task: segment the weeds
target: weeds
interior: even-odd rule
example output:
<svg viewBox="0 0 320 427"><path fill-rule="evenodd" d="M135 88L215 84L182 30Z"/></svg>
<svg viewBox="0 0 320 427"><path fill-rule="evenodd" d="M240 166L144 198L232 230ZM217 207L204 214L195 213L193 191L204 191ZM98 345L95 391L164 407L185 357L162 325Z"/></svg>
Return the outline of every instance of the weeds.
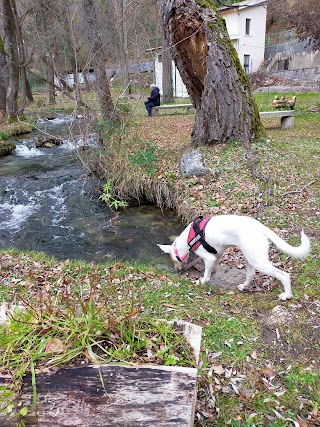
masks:
<svg viewBox="0 0 320 427"><path fill-rule="evenodd" d="M111 208L117 209L122 208L128 207L128 203L124 201L120 200L117 199L114 195L112 181L110 178L107 183L103 185L103 191L99 198L101 200L105 203Z"/></svg>
<svg viewBox="0 0 320 427"><path fill-rule="evenodd" d="M157 171L157 167L158 157L156 154L156 147L149 143L145 143L141 142L142 148L137 149L134 154L129 154L128 156L129 160L132 164L140 167L144 170L147 175L153 175Z"/></svg>

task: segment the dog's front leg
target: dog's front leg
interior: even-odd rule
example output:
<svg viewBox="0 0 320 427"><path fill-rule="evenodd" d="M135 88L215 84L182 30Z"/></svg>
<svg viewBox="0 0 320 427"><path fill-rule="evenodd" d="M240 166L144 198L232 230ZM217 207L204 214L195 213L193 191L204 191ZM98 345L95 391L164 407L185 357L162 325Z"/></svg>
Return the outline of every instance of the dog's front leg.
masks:
<svg viewBox="0 0 320 427"><path fill-rule="evenodd" d="M200 278L198 282L198 284L203 284L209 282L213 269L215 269L219 261L219 257L217 257L213 255L210 254L210 256L206 256L204 259L205 268L203 277Z"/></svg>

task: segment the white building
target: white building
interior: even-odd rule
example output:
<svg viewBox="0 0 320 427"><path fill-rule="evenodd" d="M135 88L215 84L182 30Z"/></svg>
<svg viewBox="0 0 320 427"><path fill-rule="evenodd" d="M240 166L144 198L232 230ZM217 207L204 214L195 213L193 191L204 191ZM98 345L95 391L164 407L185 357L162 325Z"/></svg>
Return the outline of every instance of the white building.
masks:
<svg viewBox="0 0 320 427"><path fill-rule="evenodd" d="M184 98L189 97L187 90L183 82L179 72L173 61L172 62L172 69L173 91L173 96L179 98ZM162 75L163 77L162 68L162 57L160 52L155 59L154 67L155 83L159 87L161 95L163 93L162 88Z"/></svg>
<svg viewBox="0 0 320 427"><path fill-rule="evenodd" d="M236 3L229 7L224 7L220 9L220 13L224 17L229 35L233 45L237 51L241 63L244 69L247 74L257 71L264 60L266 28L267 0L249 0Z"/></svg>
<svg viewBox="0 0 320 427"><path fill-rule="evenodd" d="M224 7L220 9L220 13L224 17L229 35L233 45L237 51L241 63L244 69L247 74L257 71L264 60L266 26L267 4L267 0L249 0L236 3L229 7ZM173 62L173 92L175 97L188 97L188 93L177 68ZM155 81L162 94L162 70L161 53L155 59Z"/></svg>

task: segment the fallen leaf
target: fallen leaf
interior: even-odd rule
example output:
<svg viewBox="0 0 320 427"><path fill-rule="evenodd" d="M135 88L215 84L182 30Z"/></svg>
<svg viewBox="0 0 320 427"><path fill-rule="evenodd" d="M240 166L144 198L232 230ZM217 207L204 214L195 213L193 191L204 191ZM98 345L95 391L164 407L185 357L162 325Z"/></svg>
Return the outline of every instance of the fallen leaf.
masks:
<svg viewBox="0 0 320 427"><path fill-rule="evenodd" d="M252 355L250 355L252 359L257 360L257 353L255 350L250 354Z"/></svg>
<svg viewBox="0 0 320 427"><path fill-rule="evenodd" d="M176 309L178 307L176 306L171 304L165 303L163 303L163 306Z"/></svg>
<svg viewBox="0 0 320 427"><path fill-rule="evenodd" d="M213 372L218 375L222 375L225 371L225 369L221 366L223 365L216 365L214 366L213 367Z"/></svg>
<svg viewBox="0 0 320 427"><path fill-rule="evenodd" d="M61 352L63 351L65 347L61 340L57 338L52 338L46 343L45 350L47 352Z"/></svg>
<svg viewBox="0 0 320 427"><path fill-rule="evenodd" d="M224 353L222 352L218 352L214 353L210 353L208 356L210 361L211 361L219 357Z"/></svg>

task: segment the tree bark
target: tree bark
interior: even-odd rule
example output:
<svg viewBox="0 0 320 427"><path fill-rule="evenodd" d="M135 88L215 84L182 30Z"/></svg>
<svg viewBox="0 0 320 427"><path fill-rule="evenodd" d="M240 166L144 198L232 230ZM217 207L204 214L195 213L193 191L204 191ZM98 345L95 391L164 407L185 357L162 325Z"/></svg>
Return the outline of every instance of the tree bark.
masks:
<svg viewBox="0 0 320 427"><path fill-rule="evenodd" d="M30 85L28 81L27 74L27 67L33 58L30 54L28 59L26 53L26 48L22 31L22 23L26 15L21 18L16 15L16 37L18 46L20 67L21 96L22 100L22 109L26 105L28 101L33 102L34 101Z"/></svg>
<svg viewBox="0 0 320 427"><path fill-rule="evenodd" d="M21 66L20 73L21 87L22 85L21 91L21 95L23 108L28 102L30 103L34 102L34 100L30 84L27 75L27 68L26 66L22 64Z"/></svg>
<svg viewBox="0 0 320 427"><path fill-rule="evenodd" d="M172 56L170 50L166 41L165 37L163 37L162 52L162 77L163 97L163 101L166 103L174 101L173 90L172 66Z"/></svg>
<svg viewBox="0 0 320 427"><path fill-rule="evenodd" d="M117 121L118 117L116 113L112 99L109 80L106 74L106 63L103 48L103 43L97 27L97 13L94 0L82 0L82 5L84 14L87 38L91 49L91 53L92 63L94 67L96 79L95 85L98 99L101 111L103 117L106 118L112 122Z"/></svg>
<svg viewBox="0 0 320 427"><path fill-rule="evenodd" d="M55 42L56 36L52 32L52 22L56 19L56 15L54 7L53 1L43 0L35 0L35 22L37 27L37 31L40 36L42 44L41 49L42 58L47 67L47 81L49 85L49 104L55 104L54 68L54 64Z"/></svg>
<svg viewBox="0 0 320 427"><path fill-rule="evenodd" d="M17 32L16 7L15 0L2 0L3 14L3 22L5 38L5 50L7 57L8 83L6 93L6 110L8 118L11 122L17 120L18 105L17 101L19 84L19 69L20 69L17 39L16 36Z"/></svg>
<svg viewBox="0 0 320 427"><path fill-rule="evenodd" d="M7 69L6 58L4 46L4 42L0 36L0 111L1 111L5 112L1 114L6 114L6 97L7 77Z"/></svg>
<svg viewBox="0 0 320 427"><path fill-rule="evenodd" d="M56 99L54 81L54 69L53 62L51 58L49 58L48 71L49 92L49 104L52 105L56 104Z"/></svg>
<svg viewBox="0 0 320 427"><path fill-rule="evenodd" d="M228 35L224 19L219 15L211 0L202 2L195 0L165 0L163 10L163 21L166 39L172 48L173 57L190 96L197 110L194 128L192 134L192 145L197 146L212 144L223 143L233 139L241 140L244 144L248 144L254 137L258 137L263 131L258 110L251 93L250 83L240 63L237 53L232 44Z"/></svg>

